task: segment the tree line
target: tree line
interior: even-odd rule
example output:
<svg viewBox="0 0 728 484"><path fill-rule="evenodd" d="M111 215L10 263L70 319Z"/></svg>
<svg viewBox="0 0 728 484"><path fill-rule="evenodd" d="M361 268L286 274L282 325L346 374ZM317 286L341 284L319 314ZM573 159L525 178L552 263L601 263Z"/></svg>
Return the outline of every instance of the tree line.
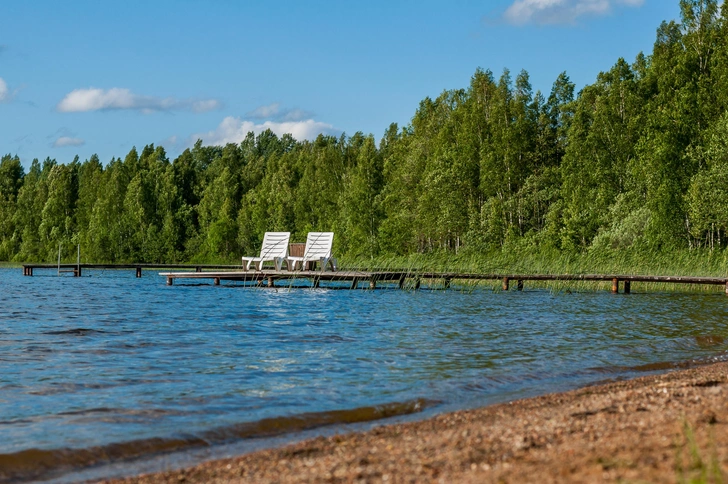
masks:
<svg viewBox="0 0 728 484"><path fill-rule="evenodd" d="M436 251L490 251L513 247L567 251L642 249L718 248L728 246L728 4L710 0L680 0L681 20L661 23L651 55L640 54L631 64L622 58L578 93L566 73L559 75L548 95L533 91L527 72L503 72L498 78L490 70L476 70L467 88L445 91L436 98L423 99L408 126L390 125L379 142L371 135L320 136L312 141L299 141L267 131L227 146L203 146L200 141L171 161L162 146L149 145L103 164L97 156L64 164L52 159L33 160L26 172L18 156L5 155L0 161L0 260L49 261L56 258L59 244L68 250L80 243L85 260L115 262L239 261L240 255L257 253L265 231L291 231L293 240L304 241L307 231L333 230L338 254L356 256L403 255Z"/></svg>

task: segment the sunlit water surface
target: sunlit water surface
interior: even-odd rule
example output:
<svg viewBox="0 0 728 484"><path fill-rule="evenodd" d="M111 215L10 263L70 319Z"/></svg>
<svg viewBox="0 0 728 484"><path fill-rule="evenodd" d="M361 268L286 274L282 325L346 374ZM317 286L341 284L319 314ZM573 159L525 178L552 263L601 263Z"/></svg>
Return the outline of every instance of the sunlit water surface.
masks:
<svg viewBox="0 0 728 484"><path fill-rule="evenodd" d="M436 291L291 289L245 288L234 284L165 286L165 279L153 271L136 280L133 271L87 271L82 278L58 277L51 271L37 271L34 277L23 277L21 269L0 269L0 472L4 456L17 458L28 450L86 449L153 439L222 442L248 435L239 426L293 415L304 419L334 411L421 400L430 412L476 406L575 387L594 381L631 376L643 369L661 368L660 363L720 359L728 347L728 298L717 293L649 293L620 295L598 292L552 294L546 290L495 292L489 289ZM324 423L336 423L337 413Z"/></svg>

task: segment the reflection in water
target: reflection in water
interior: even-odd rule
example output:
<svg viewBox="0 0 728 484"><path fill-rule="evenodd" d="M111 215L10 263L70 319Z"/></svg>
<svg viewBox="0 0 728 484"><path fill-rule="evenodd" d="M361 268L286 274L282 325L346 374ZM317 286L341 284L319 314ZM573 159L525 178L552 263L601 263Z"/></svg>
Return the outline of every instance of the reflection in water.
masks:
<svg viewBox="0 0 728 484"><path fill-rule="evenodd" d="M462 408L569 388L604 379L628 377L643 372L678 368L725 356L728 349L725 297L711 294L642 294L629 296L600 293L551 294L546 291L496 293L489 291L370 291L238 288L235 284L166 286L163 278L149 272L137 280L132 272L89 272L90 277L23 277L20 270L1 270L0 383L0 473L10 456L52 469L62 464L85 465L108 458L133 455L124 449L134 448L143 453L185 448L258 435L263 421L284 432L347 421L357 409L386 408L392 402L440 401L438 409ZM366 418L380 418L390 414L373 412Z"/></svg>

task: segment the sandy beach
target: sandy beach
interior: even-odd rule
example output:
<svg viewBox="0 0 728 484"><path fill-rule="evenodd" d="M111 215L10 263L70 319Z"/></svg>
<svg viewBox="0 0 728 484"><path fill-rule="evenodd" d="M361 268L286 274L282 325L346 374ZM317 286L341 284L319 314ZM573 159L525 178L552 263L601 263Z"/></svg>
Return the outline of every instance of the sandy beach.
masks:
<svg viewBox="0 0 728 484"><path fill-rule="evenodd" d="M472 410L443 414L424 421L381 426L365 432L316 438L284 447L201 464L187 469L139 476L110 482L142 483L219 482L293 483L308 482L676 482L698 478L705 482L722 482L728 471L728 362L587 387L564 393L551 394Z"/></svg>

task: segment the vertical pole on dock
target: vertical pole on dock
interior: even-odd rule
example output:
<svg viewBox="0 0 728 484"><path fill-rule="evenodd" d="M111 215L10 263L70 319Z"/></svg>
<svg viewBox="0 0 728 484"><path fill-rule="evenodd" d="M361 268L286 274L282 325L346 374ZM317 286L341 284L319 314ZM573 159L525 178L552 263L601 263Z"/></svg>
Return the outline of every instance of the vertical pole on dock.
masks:
<svg viewBox="0 0 728 484"><path fill-rule="evenodd" d="M267 283L267 287L271 288L275 287L275 282L273 277L268 277Z"/></svg>
<svg viewBox="0 0 728 484"><path fill-rule="evenodd" d="M78 244L77 247L77 265L76 270L74 274L75 277L81 277L80 255L80 244Z"/></svg>
<svg viewBox="0 0 728 484"><path fill-rule="evenodd" d="M619 292L619 281L617 278L613 278L612 281L612 293L614 294L618 294Z"/></svg>
<svg viewBox="0 0 728 484"><path fill-rule="evenodd" d="M627 280L625 280L624 283L624 294L630 294L631 292L631 281Z"/></svg>
<svg viewBox="0 0 728 484"><path fill-rule="evenodd" d="M369 289L373 290L376 289L376 279L372 278L369 282Z"/></svg>
<svg viewBox="0 0 728 484"><path fill-rule="evenodd" d="M168 275L167 280L167 284L168 286L172 286L173 284L173 279L174 281L173 277L169 277Z"/></svg>
<svg viewBox="0 0 728 484"><path fill-rule="evenodd" d="M518 280L517 283L517 290L519 291L523 291L524 285L523 281L522 280Z"/></svg>
<svg viewBox="0 0 728 484"><path fill-rule="evenodd" d="M137 278L141 278L142 276L142 268L139 266L137 266L136 269L136 276Z"/></svg>
<svg viewBox="0 0 728 484"><path fill-rule="evenodd" d="M502 290L504 291L508 291L509 289L509 279L508 277L504 277L502 281Z"/></svg>
<svg viewBox="0 0 728 484"><path fill-rule="evenodd" d="M219 286L220 284L220 279L219 277L215 277L214 280L214 284L215 286Z"/></svg>

